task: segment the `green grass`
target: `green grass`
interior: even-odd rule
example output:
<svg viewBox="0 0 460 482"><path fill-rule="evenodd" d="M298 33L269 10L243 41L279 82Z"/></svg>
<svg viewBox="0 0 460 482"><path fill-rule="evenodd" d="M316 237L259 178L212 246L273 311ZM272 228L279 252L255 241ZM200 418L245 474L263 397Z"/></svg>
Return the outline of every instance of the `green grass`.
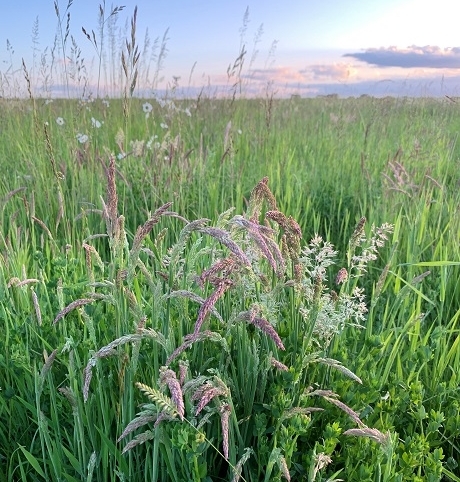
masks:
<svg viewBox="0 0 460 482"><path fill-rule="evenodd" d="M256 100L224 100L176 101L174 110L156 104L148 119L142 110L143 100L131 99L129 119L123 116L122 101L111 100L108 108L100 99L82 107L77 101L1 101L1 240L0 316L4 335L0 342L1 479L9 480L111 480L115 473L123 480L228 480L246 449L252 449L241 476L248 480L279 478L284 459L294 480L313 480L316 454L323 453L333 460L314 480L336 476L348 480L458 480L460 418L458 409L459 337L459 259L457 105L433 99L362 99L273 100L268 127L266 105ZM338 248L336 269L347 265L348 241L361 215L376 225L388 222L396 225L390 242L362 279L369 310L363 329L345 325L328 343L313 333L316 305L312 298L309 325L299 314L300 296L282 286L264 257L252 262L266 274L268 285L243 273L234 276L232 289L215 304L224 324L212 316L205 323L217 339L195 343L179 358L190 367L187 378L193 387L184 397L186 421L144 426L151 439L122 455L123 447L138 431L116 442L145 399L135 385L138 381L169 396L168 388L158 384L160 368L193 328L200 310L196 302L167 293L188 291L208 298L218 284L200 291L194 278L229 251L203 232L184 232L184 220L153 213L163 204L172 200L171 209L189 221L205 217L225 231L246 251L249 239L227 222L236 214L251 213L250 195L256 183L266 175L280 210L300 223L303 247L317 232ZM367 438L348 437L342 432L357 426L343 411L303 392L309 387L334 390L368 427L391 433L391 441L383 447ZM193 381L200 376L212 383L221 378L229 390L205 412L210 422L199 428L200 416L194 416ZM274 324L287 350L279 350L271 339L236 316L254 305ZM130 142L158 137L136 157L133 153L109 166L109 154L121 152L114 138L122 128L124 152L131 152ZM223 457L219 410L230 409L228 465ZM362 385L314 360L318 357L335 359L361 378ZM104 220L102 202L115 206L107 179L116 180L118 208ZM319 406L326 410L279 421L290 409ZM74 309L53 325L56 315L73 301L94 297L95 301ZM86 402L83 397L84 369L92 355L95 364ZM267 364L272 355L290 368L286 374L274 372ZM144 406L144 415L157 416L158 398ZM102 359L99 351L116 339L118 348ZM76 133L89 134L89 142L80 145ZM219 221L219 214L233 206L236 210ZM104 122L100 128L92 127L91 116ZM330 267L327 285L332 287L335 272ZM341 294L354 286L351 278ZM179 373L176 359L170 367ZM138 230L151 217L151 223Z"/></svg>

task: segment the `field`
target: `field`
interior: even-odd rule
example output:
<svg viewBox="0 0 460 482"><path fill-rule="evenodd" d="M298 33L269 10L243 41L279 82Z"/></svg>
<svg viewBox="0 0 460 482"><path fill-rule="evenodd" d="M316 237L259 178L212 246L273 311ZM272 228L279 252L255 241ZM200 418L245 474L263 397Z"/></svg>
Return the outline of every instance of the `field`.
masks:
<svg viewBox="0 0 460 482"><path fill-rule="evenodd" d="M55 1L59 35L51 52L62 52L69 62L42 56L41 85L37 85L37 65L0 72L0 341L0 481L236 481L460 482L460 435L460 211L460 100L455 98L278 98L268 85L265 97L245 96L244 47L229 69L228 97L222 98L205 89L194 98L184 99L173 87L161 95L152 84L148 98L136 89L151 70L136 46L136 8L124 41L114 37L119 6L108 12L100 5L98 33L82 31L97 52L99 77L113 80L113 96L88 95L89 77L70 27L70 0L64 13ZM152 79L158 79L165 53L164 43L154 42L157 69ZM61 80L67 96L54 99L49 90L51 81ZM122 52L108 52L115 65L105 65L108 46L121 45ZM38 39L38 21L32 37Z"/></svg>
<svg viewBox="0 0 460 482"><path fill-rule="evenodd" d="M446 99L362 99L197 99L192 101L143 99L78 101L0 100L1 162L0 317L3 335L0 340L0 480L204 480L239 480L458 481L460 419L458 378L460 371L459 328L459 151L460 105Z"/></svg>

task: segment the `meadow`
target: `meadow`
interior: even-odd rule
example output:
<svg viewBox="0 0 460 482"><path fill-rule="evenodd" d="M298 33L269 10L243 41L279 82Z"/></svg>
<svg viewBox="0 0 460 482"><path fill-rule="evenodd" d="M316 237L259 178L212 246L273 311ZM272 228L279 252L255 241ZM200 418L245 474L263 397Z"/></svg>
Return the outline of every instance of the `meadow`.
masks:
<svg viewBox="0 0 460 482"><path fill-rule="evenodd" d="M174 89L163 96L136 97L135 15L126 57L121 57L128 86L117 98L52 99L35 95L26 65L22 66L29 98L0 98L0 408L0 481L272 481L460 481L459 323L460 307L460 144L460 100L423 98L291 98L230 96L221 99L204 93L192 99L176 98Z"/></svg>

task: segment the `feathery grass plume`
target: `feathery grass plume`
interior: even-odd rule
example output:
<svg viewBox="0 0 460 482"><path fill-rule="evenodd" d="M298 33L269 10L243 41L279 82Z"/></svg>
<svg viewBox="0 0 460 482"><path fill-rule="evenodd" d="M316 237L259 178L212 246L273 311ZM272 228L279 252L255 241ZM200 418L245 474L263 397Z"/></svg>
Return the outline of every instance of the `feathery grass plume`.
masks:
<svg viewBox="0 0 460 482"><path fill-rule="evenodd" d="M344 412L357 424L361 427L365 427L365 424L360 420L359 415L344 403L339 400L336 398L325 396L322 397L330 403L336 406Z"/></svg>
<svg viewBox="0 0 460 482"><path fill-rule="evenodd" d="M216 303L223 295L229 288L233 286L233 281L229 279L222 279L217 285L215 290L204 302L200 307L194 329L194 334L199 333L201 327L207 314L212 311Z"/></svg>
<svg viewBox="0 0 460 482"><path fill-rule="evenodd" d="M20 287L33 283L38 283L39 281L38 279L34 278L28 278L21 281L18 277L11 277L7 285L7 288L10 288L11 286Z"/></svg>
<svg viewBox="0 0 460 482"><path fill-rule="evenodd" d="M171 394L171 398L176 407L179 418L183 421L185 409L184 406L183 396L180 383L176 376L175 372L165 366L160 368L160 376L159 381L160 385L167 385Z"/></svg>
<svg viewBox="0 0 460 482"><path fill-rule="evenodd" d="M244 228L250 237L276 273L280 277L284 274L285 268L284 258L278 245L270 236L275 232L271 229L254 222L249 221L242 216L237 215L232 218L231 222Z"/></svg>
<svg viewBox="0 0 460 482"><path fill-rule="evenodd" d="M214 398L220 396L228 397L230 393L230 390L224 382L217 376L213 376L211 379L207 379L200 387L196 389L191 398L192 401L198 401L195 411L195 415L198 415L207 404Z"/></svg>
<svg viewBox="0 0 460 482"><path fill-rule="evenodd" d="M284 411L282 414L280 418L280 422L299 415L305 416L310 414L313 412L317 412L324 411L324 409L317 407L293 407Z"/></svg>
<svg viewBox="0 0 460 482"><path fill-rule="evenodd" d="M221 423L222 435L223 443L222 441L223 449L224 458L228 459L229 455L229 419L231 412L231 408L229 404L222 404L219 409L220 413Z"/></svg>
<svg viewBox="0 0 460 482"><path fill-rule="evenodd" d="M54 325L71 311L78 307L83 306L87 304L92 303L96 300L95 299L89 298L83 298L75 301L66 306L63 310L61 310L55 318L53 322L53 326Z"/></svg>
<svg viewBox="0 0 460 482"><path fill-rule="evenodd" d="M254 452L252 448L248 447L246 447L242 456L238 461L234 467L233 470L233 475L231 481L232 482L238 482L242 478L241 477L243 466Z"/></svg>
<svg viewBox="0 0 460 482"><path fill-rule="evenodd" d="M190 291L184 290L177 290L163 296L166 298L184 297L196 302L202 305L207 301L203 298ZM210 311L221 323L225 323L219 312L213 306Z"/></svg>
<svg viewBox="0 0 460 482"><path fill-rule="evenodd" d="M206 340L217 342L221 344L224 351L228 353L229 349L226 340L218 333L206 330L202 332L189 334L184 337L183 342L180 346L176 348L170 356L166 359L166 364L169 365L182 353L190 347L191 347L193 343L200 342Z"/></svg>
<svg viewBox="0 0 460 482"><path fill-rule="evenodd" d="M170 263L174 266L177 264L181 257L185 248L187 242L192 232L197 231L205 227L210 220L206 218L203 218L190 222L187 221L187 223L181 231L178 240L172 248L170 258Z"/></svg>
<svg viewBox="0 0 460 482"><path fill-rule="evenodd" d="M197 279L197 281L200 287L203 287L205 282L208 281L214 284L213 282L215 277L218 273L222 273L222 277L225 278L229 277L232 272L238 268L235 258L232 256L230 256L225 258L217 260L211 267L203 271Z"/></svg>
<svg viewBox="0 0 460 482"><path fill-rule="evenodd" d="M58 350L56 349L48 356L47 356L45 351L44 354L45 362L42 368L38 377L37 386L37 393L40 397L43 389L43 387L46 376L50 370L52 365L53 364L57 354Z"/></svg>
<svg viewBox="0 0 460 482"><path fill-rule="evenodd" d="M77 398L74 393L70 387L59 387L58 390L67 400L71 406L73 415L78 415L78 405Z"/></svg>
<svg viewBox="0 0 460 482"><path fill-rule="evenodd" d="M363 242L365 238L364 229L366 221L366 217L361 217L355 228L349 241L349 252L352 253L354 252L355 248Z"/></svg>
<svg viewBox="0 0 460 482"><path fill-rule="evenodd" d="M109 161L109 165L106 169L107 182L106 193L107 205L102 198L103 206L103 214L106 224L107 233L110 239L113 239L118 223L118 198L116 186L116 160L114 155L110 155Z"/></svg>
<svg viewBox="0 0 460 482"><path fill-rule="evenodd" d="M251 311L241 312L237 317L237 319L241 319L246 321L251 324L252 324L264 333L270 338L271 338L277 347L282 350L286 350L278 334L272 325L265 319L261 317L256 316L258 310L253 308Z"/></svg>
<svg viewBox="0 0 460 482"><path fill-rule="evenodd" d="M63 278L59 277L57 283L56 291L56 295L58 303L58 307L59 307L61 311L64 310L65 306L64 297L64 291L62 279Z"/></svg>
<svg viewBox="0 0 460 482"><path fill-rule="evenodd" d="M155 438L155 432L150 430L143 432L134 438L123 448L122 453L123 454L124 454L135 447Z"/></svg>
<svg viewBox="0 0 460 482"><path fill-rule="evenodd" d="M261 213L264 201L267 202L271 211L277 211L277 206L276 199L270 190L268 186L268 177L263 177L253 189L251 193L248 205L247 214L251 222L258 223Z"/></svg>
<svg viewBox="0 0 460 482"><path fill-rule="evenodd" d="M82 247L93 256L95 260L97 265L103 273L104 269L104 264L98 252L94 246L90 245L83 241L82 246ZM105 236L107 235L103 235L101 236Z"/></svg>
<svg viewBox="0 0 460 482"><path fill-rule="evenodd" d="M348 429L342 434L350 436L365 437L369 438L378 443L382 445L387 444L391 439L389 431L384 434L377 429L369 428L365 426L363 428L355 429Z"/></svg>
<svg viewBox="0 0 460 482"><path fill-rule="evenodd" d="M281 371L289 371L288 367L284 364L272 356L270 356L270 364L275 368L276 368Z"/></svg>
<svg viewBox="0 0 460 482"><path fill-rule="evenodd" d="M51 232L44 222L34 216L31 216L32 220L42 227L41 228L45 231L49 238L52 242L52 247L54 247L55 243L55 241L51 233Z"/></svg>
<svg viewBox="0 0 460 482"><path fill-rule="evenodd" d="M36 314L38 325L41 326L42 324L42 319L40 307L37 295L33 288L31 290L31 294L35 312Z"/></svg>
<svg viewBox="0 0 460 482"><path fill-rule="evenodd" d="M362 384L362 380L350 370L343 365L338 361L334 359L328 358L317 358L317 359L313 361L324 364L333 368L339 371L348 377L352 379L360 384Z"/></svg>
<svg viewBox="0 0 460 482"><path fill-rule="evenodd" d="M148 424L157 420L158 414L154 413L150 410L146 410L141 412L132 420L128 424L125 428L120 436L118 437L117 442L118 443L128 435L134 431Z"/></svg>
<svg viewBox="0 0 460 482"><path fill-rule="evenodd" d="M171 202L165 204L156 210L152 216L141 226L137 230L133 240L132 247L129 254L128 265L128 270L127 277L128 283L131 283L133 278L135 269L141 248L142 243L145 238L151 231L154 225L158 223L161 217L166 214L168 209L172 204Z"/></svg>
<svg viewBox="0 0 460 482"><path fill-rule="evenodd" d="M250 267L251 263L249 259L235 241L232 240L229 233L227 231L217 228L208 227L206 228L199 229L200 232L212 236L229 249L245 266Z"/></svg>
<svg viewBox="0 0 460 482"><path fill-rule="evenodd" d="M326 467L331 463L332 463L332 458L324 453L320 453L315 455L315 461L314 459L315 464L312 471L312 475L311 480L314 481L316 480L316 477L319 471ZM344 479L342 479L335 479L333 480L340 481Z"/></svg>
<svg viewBox="0 0 460 482"><path fill-rule="evenodd" d="M18 188L8 192L2 200L1 199L0 207L3 208L10 199L17 194L28 189L25 187L20 187Z"/></svg>
<svg viewBox="0 0 460 482"><path fill-rule="evenodd" d="M85 250L85 260L88 273L89 282L94 284L95 280L94 273L92 268L91 253L90 246L83 242L82 246ZM92 289L93 293L94 291L94 286Z"/></svg>
<svg viewBox="0 0 460 482"><path fill-rule="evenodd" d="M178 365L179 363L179 382L181 386L183 386L185 382L187 375L189 367L189 362L186 360L179 360Z"/></svg>
<svg viewBox="0 0 460 482"><path fill-rule="evenodd" d="M283 477L290 482L291 478L287 464L285 457L281 455L278 460L278 465L280 470Z"/></svg>
<svg viewBox="0 0 460 482"><path fill-rule="evenodd" d="M151 329L140 328L138 333L126 335L118 338L100 349L90 357L84 371L83 397L85 402L87 401L89 393L89 387L92 377L92 369L96 364L98 359L102 358L106 358L117 354L115 348L128 343L136 343L147 337L158 342L161 346L166 347L166 342L163 336Z"/></svg>

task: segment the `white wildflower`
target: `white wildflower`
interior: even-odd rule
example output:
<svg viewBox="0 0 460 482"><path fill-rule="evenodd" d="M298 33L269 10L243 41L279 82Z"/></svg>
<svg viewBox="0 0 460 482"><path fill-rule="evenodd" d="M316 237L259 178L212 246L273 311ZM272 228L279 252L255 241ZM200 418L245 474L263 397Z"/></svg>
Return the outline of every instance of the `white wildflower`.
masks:
<svg viewBox="0 0 460 482"><path fill-rule="evenodd" d="M56 123L60 126L64 125L65 123L64 119L61 117L57 117L56 119Z"/></svg>
<svg viewBox="0 0 460 482"><path fill-rule="evenodd" d="M142 107L143 109L144 114L145 112L145 117L148 118L153 109L153 105L148 102L145 102Z"/></svg>
<svg viewBox="0 0 460 482"><path fill-rule="evenodd" d="M79 133L77 133L76 138L77 139L79 143L83 144L87 142L88 142L89 138L88 135Z"/></svg>
<svg viewBox="0 0 460 482"><path fill-rule="evenodd" d="M152 149L152 146L153 142L159 137L156 135L154 135L147 141L146 146L147 149L150 150ZM155 145L159 144L160 143L156 142Z"/></svg>
<svg viewBox="0 0 460 482"><path fill-rule="evenodd" d="M161 123L160 126L162 129L168 129L168 125L165 123Z"/></svg>
<svg viewBox="0 0 460 482"><path fill-rule="evenodd" d="M94 117L91 117L91 119L92 127L96 128L100 128L102 124L101 123L98 119L97 121Z"/></svg>

